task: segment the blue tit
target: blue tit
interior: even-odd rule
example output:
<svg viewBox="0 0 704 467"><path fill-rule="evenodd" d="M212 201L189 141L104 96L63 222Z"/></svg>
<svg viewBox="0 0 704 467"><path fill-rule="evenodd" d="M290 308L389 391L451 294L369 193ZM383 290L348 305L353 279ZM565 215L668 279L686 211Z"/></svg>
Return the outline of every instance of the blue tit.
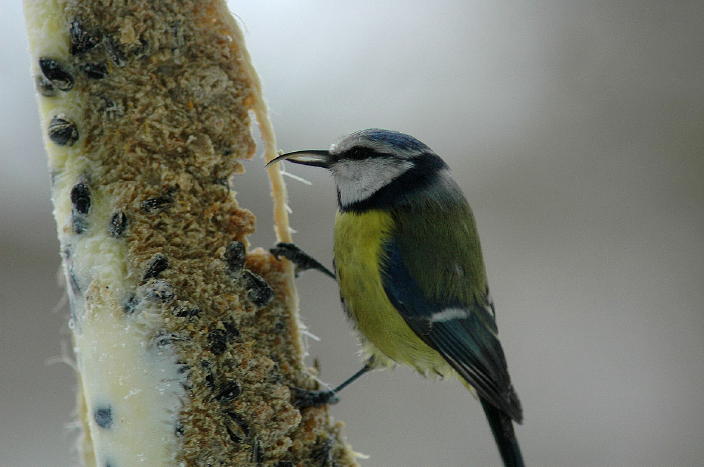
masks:
<svg viewBox="0 0 704 467"><path fill-rule="evenodd" d="M350 134L326 150L308 150L284 154L272 160L270 164L285 160L298 164L326 168L332 173L336 185L338 205L334 233L334 266L344 310L359 332L362 345L369 358L365 367L333 391L338 391L367 370L399 363L412 367L422 374L458 377L480 399L505 466L523 466L523 461L512 422L522 423L522 408L509 376L505 356L498 338L494 306L489 290L479 239L471 209L445 162L426 145L410 135L381 129L367 129Z"/></svg>

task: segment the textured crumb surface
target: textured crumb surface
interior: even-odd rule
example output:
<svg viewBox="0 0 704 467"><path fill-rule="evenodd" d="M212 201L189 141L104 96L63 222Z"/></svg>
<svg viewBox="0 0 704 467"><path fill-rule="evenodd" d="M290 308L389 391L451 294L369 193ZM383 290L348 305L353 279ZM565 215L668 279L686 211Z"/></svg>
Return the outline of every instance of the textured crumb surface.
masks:
<svg viewBox="0 0 704 467"><path fill-rule="evenodd" d="M254 215L235 202L231 176L244 171L238 159L250 158L256 149L250 133L249 111L263 112L259 89L238 30L221 1L128 2L109 0L25 0L35 79L52 176L53 200L71 306L71 319L80 381L79 410L84 430L82 449L85 465L247 465L354 465L354 459L323 407L298 411L291 403L289 386L315 388L317 383L303 368L290 266L262 250L248 251L247 235L254 231Z"/></svg>

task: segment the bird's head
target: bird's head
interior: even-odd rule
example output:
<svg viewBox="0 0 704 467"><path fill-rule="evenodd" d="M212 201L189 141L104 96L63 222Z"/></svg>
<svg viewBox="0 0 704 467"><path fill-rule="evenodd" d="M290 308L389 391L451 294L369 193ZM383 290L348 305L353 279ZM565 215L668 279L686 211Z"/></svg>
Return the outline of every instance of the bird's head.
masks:
<svg viewBox="0 0 704 467"><path fill-rule="evenodd" d="M281 155L270 161L267 166L284 160L299 164L326 168L332 173L337 187L340 209L354 209L365 206L370 207L384 206L407 198L411 194L424 189L428 189L439 173L447 171L447 165L429 147L412 136L394 131L379 129L367 129L352 133L342 138L327 150L306 150L293 152Z"/></svg>

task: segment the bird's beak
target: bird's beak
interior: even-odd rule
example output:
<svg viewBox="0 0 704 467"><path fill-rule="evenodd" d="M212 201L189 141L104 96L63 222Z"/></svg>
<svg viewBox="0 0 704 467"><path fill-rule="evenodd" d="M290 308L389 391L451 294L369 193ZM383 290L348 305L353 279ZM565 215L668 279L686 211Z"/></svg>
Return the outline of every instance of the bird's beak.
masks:
<svg viewBox="0 0 704 467"><path fill-rule="evenodd" d="M332 155L326 150L304 150L284 154L277 157L268 162L265 167L268 167L278 162L285 160L298 164L325 168L329 168L331 166L333 159Z"/></svg>

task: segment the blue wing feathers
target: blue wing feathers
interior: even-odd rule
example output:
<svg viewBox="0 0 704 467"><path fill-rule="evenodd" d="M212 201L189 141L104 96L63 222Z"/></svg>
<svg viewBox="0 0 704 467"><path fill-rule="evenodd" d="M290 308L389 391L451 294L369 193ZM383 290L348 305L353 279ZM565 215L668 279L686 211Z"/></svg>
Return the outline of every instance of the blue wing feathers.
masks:
<svg viewBox="0 0 704 467"><path fill-rule="evenodd" d="M380 265L384 289L390 301L415 333L428 345L439 352L450 365L471 385L477 390L479 396L498 408L519 423L523 417L519 401L511 385L504 354L497 336L494 318L483 304L476 303L472 304L461 303L449 297L431 299L425 295L404 262L403 254L397 242L391 237L384 245L384 259ZM433 315L449 308L456 308L468 311L467 317L433 322Z"/></svg>

